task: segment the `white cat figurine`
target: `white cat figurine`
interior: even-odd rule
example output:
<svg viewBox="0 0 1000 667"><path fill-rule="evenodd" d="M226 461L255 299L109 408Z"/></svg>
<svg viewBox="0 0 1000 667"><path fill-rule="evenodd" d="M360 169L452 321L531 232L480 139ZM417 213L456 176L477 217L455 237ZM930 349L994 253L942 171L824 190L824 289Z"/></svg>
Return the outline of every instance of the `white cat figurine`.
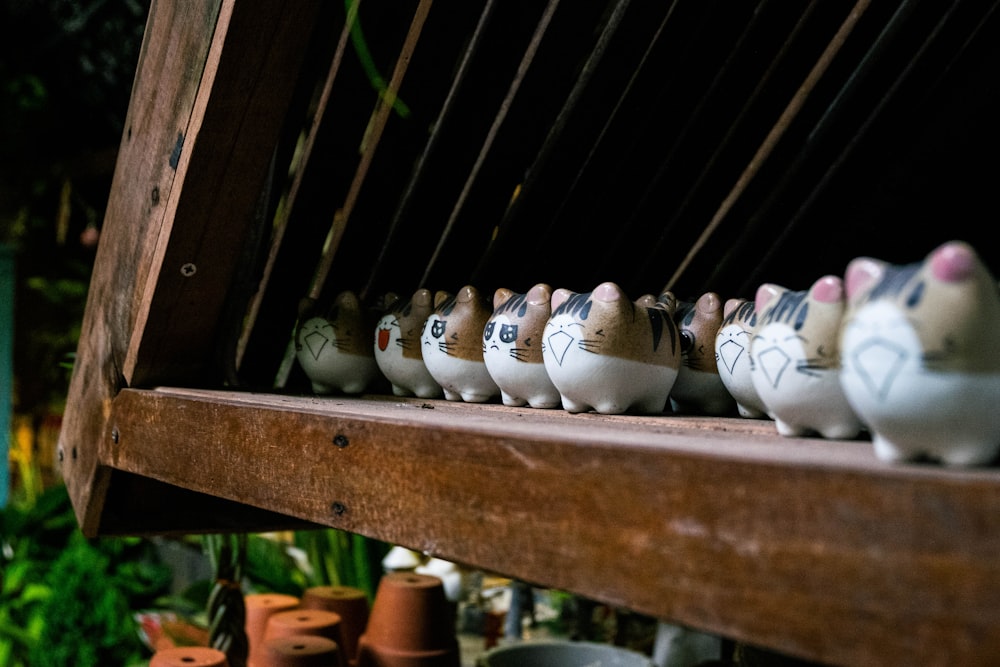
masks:
<svg viewBox="0 0 1000 667"><path fill-rule="evenodd" d="M554 408L560 406L561 396L550 378L544 364L542 352L542 339L546 323L551 313L551 288L545 284L536 284L525 294L518 294L502 287L494 293L494 311L483 332L483 353L488 372L500 388L503 404L510 406L522 406L526 404L534 408Z"/></svg>
<svg viewBox="0 0 1000 667"><path fill-rule="evenodd" d="M1000 325L1000 289L971 246L955 240L937 247L921 262L898 266L864 256L849 263L844 277L849 302L841 333L843 368L840 380L849 401L871 430L876 457L891 462L926 458L953 466L971 466L994 462L1000 449L1000 349L995 337Z"/></svg>
<svg viewBox="0 0 1000 667"><path fill-rule="evenodd" d="M716 365L721 380L736 402L739 415L745 418L767 418L767 411L765 406L753 384L750 372L751 368L750 347L756 323L756 313L754 301L734 298L727 300L723 308L723 320L715 340Z"/></svg>
<svg viewBox="0 0 1000 667"><path fill-rule="evenodd" d="M318 394L329 394L339 392L347 394L358 394L364 392L382 377L370 345L370 323L356 295L348 290L338 294L329 310L323 315L306 316L296 330L296 359L311 382L313 391Z"/></svg>
<svg viewBox="0 0 1000 667"><path fill-rule="evenodd" d="M473 286L464 286L458 293L439 304L427 319L421 335L421 346L423 359L428 371L443 389L446 399L451 401L486 402L499 396L500 389L490 375L484 362L483 349L483 333L486 323L492 314L492 309Z"/></svg>
<svg viewBox="0 0 1000 667"><path fill-rule="evenodd" d="M605 414L618 414L630 411L641 413L663 413L681 361L679 337L669 309L648 295L634 302L629 300L618 285L607 281L588 293L576 293L563 289L556 290L551 298L552 312L544 330L543 361L551 379L560 392L563 408L570 413L593 411Z"/></svg>
<svg viewBox="0 0 1000 667"><path fill-rule="evenodd" d="M758 321L751 347L752 364L751 377L754 386L776 423L777 432L784 436L802 436L816 433L828 439L851 439L859 434L863 426L845 397L839 381L840 364L837 341L845 304L842 278L835 276L824 276L815 282L808 291L794 291L772 284L764 284L758 288L755 305Z"/></svg>
<svg viewBox="0 0 1000 667"><path fill-rule="evenodd" d="M375 359L382 373L391 382L393 394L397 396L416 396L422 398L439 398L443 396L443 390L427 369L421 350L421 336L424 325L434 308L435 296L427 288L420 288L407 300L399 300L390 306L389 311L380 318L375 330L374 351ZM438 293L438 302L443 301L449 295Z"/></svg>

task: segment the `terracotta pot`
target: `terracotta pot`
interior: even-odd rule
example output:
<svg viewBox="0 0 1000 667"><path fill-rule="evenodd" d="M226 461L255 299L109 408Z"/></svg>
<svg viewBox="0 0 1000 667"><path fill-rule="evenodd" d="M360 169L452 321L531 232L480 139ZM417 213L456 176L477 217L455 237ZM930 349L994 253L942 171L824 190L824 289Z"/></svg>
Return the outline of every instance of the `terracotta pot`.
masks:
<svg viewBox="0 0 1000 667"><path fill-rule="evenodd" d="M325 637L334 641L340 646L342 641L341 627L342 623L341 617L336 613L324 610L299 608L273 614L268 620L267 628L265 632L265 640L277 637L299 636L304 635Z"/></svg>
<svg viewBox="0 0 1000 667"><path fill-rule="evenodd" d="M369 614L369 606L367 597L363 589L347 586L317 586L306 589L302 596L301 609L320 609L337 613L341 618L342 651L349 663L356 663L358 639L367 625Z"/></svg>
<svg viewBox="0 0 1000 667"><path fill-rule="evenodd" d="M275 593L261 593L257 594L249 594L244 597L246 618L245 627L248 643L248 649L247 667L260 667L259 657L264 640L268 620L273 614L297 608L300 601L298 597L290 595Z"/></svg>
<svg viewBox="0 0 1000 667"><path fill-rule="evenodd" d="M265 640L263 648L262 663L268 667L340 667L342 658L339 648L336 642L326 637L303 635L301 636L275 637Z"/></svg>
<svg viewBox="0 0 1000 667"><path fill-rule="evenodd" d="M442 582L438 577L405 572L385 574L381 580L371 609L365 633L359 638L358 667L460 667L460 658L455 624L454 607L446 598Z"/></svg>
<svg viewBox="0 0 1000 667"><path fill-rule="evenodd" d="M225 654L218 650L207 647L172 647L158 650L153 656L149 663L150 667L229 667Z"/></svg>

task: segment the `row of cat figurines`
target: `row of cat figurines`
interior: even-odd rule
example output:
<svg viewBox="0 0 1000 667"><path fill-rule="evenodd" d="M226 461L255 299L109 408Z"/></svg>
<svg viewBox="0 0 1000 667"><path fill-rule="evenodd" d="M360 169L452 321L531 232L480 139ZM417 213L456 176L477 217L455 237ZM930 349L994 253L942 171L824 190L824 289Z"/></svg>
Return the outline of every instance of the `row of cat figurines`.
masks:
<svg viewBox="0 0 1000 667"><path fill-rule="evenodd" d="M469 285L454 294L420 289L408 299L398 299L376 318L367 318L353 292L341 293L328 313L303 318L296 332L297 359L317 394L365 392L387 380L394 395L471 402L501 401L507 405L581 412L657 414L667 412L772 419L779 435L851 439L868 432L878 458L887 461L931 460L955 466L992 464L1000 450L1000 347L991 339L1000 323L1000 287L973 248L963 241L949 241L914 263L901 266L866 256L850 261L843 276L824 275L803 291L768 283L760 285L754 299L723 299L710 291L692 302L680 301L671 292L630 300L616 284L607 281L586 294L537 284L524 294L498 288L490 302Z"/></svg>

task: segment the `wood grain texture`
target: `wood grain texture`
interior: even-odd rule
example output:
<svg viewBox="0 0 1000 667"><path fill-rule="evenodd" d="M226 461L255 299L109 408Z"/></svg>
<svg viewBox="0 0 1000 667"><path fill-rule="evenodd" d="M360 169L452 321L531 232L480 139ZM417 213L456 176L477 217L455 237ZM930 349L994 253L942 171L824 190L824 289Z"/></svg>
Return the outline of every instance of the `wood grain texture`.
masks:
<svg viewBox="0 0 1000 667"><path fill-rule="evenodd" d="M147 282L150 278L154 245L164 225L165 205L174 186L176 171L171 162L179 138L185 134L214 30L220 2L199 3L196 8L154 1L148 20L95 264L58 449L62 472L84 533L96 532L110 473L97 464L97 443L106 436L105 428L112 398L125 383L123 373L125 357Z"/></svg>
<svg viewBox="0 0 1000 667"><path fill-rule="evenodd" d="M194 383L206 382L205 370L213 361L220 318L254 215L318 11L319 1L244 3L224 1L218 27L207 59L204 76L177 161L179 187L172 189L163 231L157 239L153 261L156 279L147 282L136 327L126 355L124 373L131 387L163 382Z"/></svg>
<svg viewBox="0 0 1000 667"><path fill-rule="evenodd" d="M105 427L111 400L121 387L170 380L198 385L204 382L214 353L216 327L273 150L316 13L318 2L226 2L200 4L197 11L159 2L151 8L89 294L59 447L62 468L82 530L88 534L96 533L110 477L97 463L96 443L110 436Z"/></svg>
<svg viewBox="0 0 1000 667"><path fill-rule="evenodd" d="M391 398L313 398L176 390L125 390L115 399L112 419L119 440L102 446L101 463L177 486L423 550L458 561L812 659L845 664L981 664L1000 650L1000 523L1000 472L991 469L952 471L930 466L887 466L875 460L870 443L778 438L769 423L735 419L629 418Z"/></svg>

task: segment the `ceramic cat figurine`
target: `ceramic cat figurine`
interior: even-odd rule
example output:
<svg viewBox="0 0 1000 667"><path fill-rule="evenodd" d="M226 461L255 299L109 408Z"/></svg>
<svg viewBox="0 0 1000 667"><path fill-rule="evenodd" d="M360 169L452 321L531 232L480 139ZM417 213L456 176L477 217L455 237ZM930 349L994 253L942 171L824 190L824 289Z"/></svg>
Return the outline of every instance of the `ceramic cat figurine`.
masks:
<svg viewBox="0 0 1000 667"><path fill-rule="evenodd" d="M542 338L546 323L551 313L551 288L545 284L537 284L524 294L518 294L503 288L496 290L493 301L494 311L483 332L483 355L489 374L500 388L503 404L510 406L522 406L526 404L534 408L559 408L561 398L545 367L542 352Z"/></svg>
<svg viewBox="0 0 1000 667"><path fill-rule="evenodd" d="M763 418L767 416L766 408L753 384L750 373L750 345L757 320L754 300L728 299L723 307L723 319L715 340L716 366L721 380L736 402L739 415L746 418Z"/></svg>
<svg viewBox="0 0 1000 667"><path fill-rule="evenodd" d="M446 399L451 401L486 402L500 395L500 389L490 375L484 362L483 347L483 330L492 313L490 306L473 286L464 286L458 293L439 304L427 319L421 335L422 356L428 371L443 389Z"/></svg>
<svg viewBox="0 0 1000 667"><path fill-rule="evenodd" d="M371 321L353 292L345 291L338 294L329 310L323 315L306 316L298 327L296 333L296 358L311 383L313 391L318 394L329 394L339 392L347 394L359 394L367 390L382 377L375 359L370 342Z"/></svg>
<svg viewBox="0 0 1000 667"><path fill-rule="evenodd" d="M863 426L845 397L839 381L840 364L837 341L845 304L843 281L837 276L824 276L815 282L808 291L794 291L772 284L760 285L756 295L757 327L751 346L752 365L751 376L753 384L775 422L779 435L799 436L817 433L829 439L851 439L860 433Z"/></svg>
<svg viewBox="0 0 1000 667"><path fill-rule="evenodd" d="M673 317L679 331L682 356L679 372L670 394L671 407L676 412L721 416L735 412L735 401L722 381L716 362L715 340L723 319L723 304L715 292L707 292L699 297L696 302L678 302Z"/></svg>
<svg viewBox="0 0 1000 667"><path fill-rule="evenodd" d="M864 257L853 260L844 273L848 304L841 335L842 372L840 380L848 399L871 430L876 457L887 462L926 458L958 467L994 462L1000 449L1000 351L995 338L1000 325L1000 292L996 281L969 244L953 240L934 249L923 261L907 265L893 265L883 261Z"/></svg>
<svg viewBox="0 0 1000 667"><path fill-rule="evenodd" d="M680 347L679 336L668 307L647 296L632 303L616 283L605 282L588 293L576 293L563 289L556 290L551 298L552 312L544 330L543 361L551 379L560 392L563 408L572 414L592 410L604 414L618 414L630 411L641 413L662 413L680 366Z"/></svg>
<svg viewBox="0 0 1000 667"><path fill-rule="evenodd" d="M391 382L393 394L397 396L416 396L422 398L438 398L443 396L443 390L427 369L421 350L421 335L425 322L433 311L435 298L430 290L423 288L417 290L410 298L397 300L379 320L375 330L374 351L375 359L383 375ZM439 302L448 297L446 293L438 293Z"/></svg>

